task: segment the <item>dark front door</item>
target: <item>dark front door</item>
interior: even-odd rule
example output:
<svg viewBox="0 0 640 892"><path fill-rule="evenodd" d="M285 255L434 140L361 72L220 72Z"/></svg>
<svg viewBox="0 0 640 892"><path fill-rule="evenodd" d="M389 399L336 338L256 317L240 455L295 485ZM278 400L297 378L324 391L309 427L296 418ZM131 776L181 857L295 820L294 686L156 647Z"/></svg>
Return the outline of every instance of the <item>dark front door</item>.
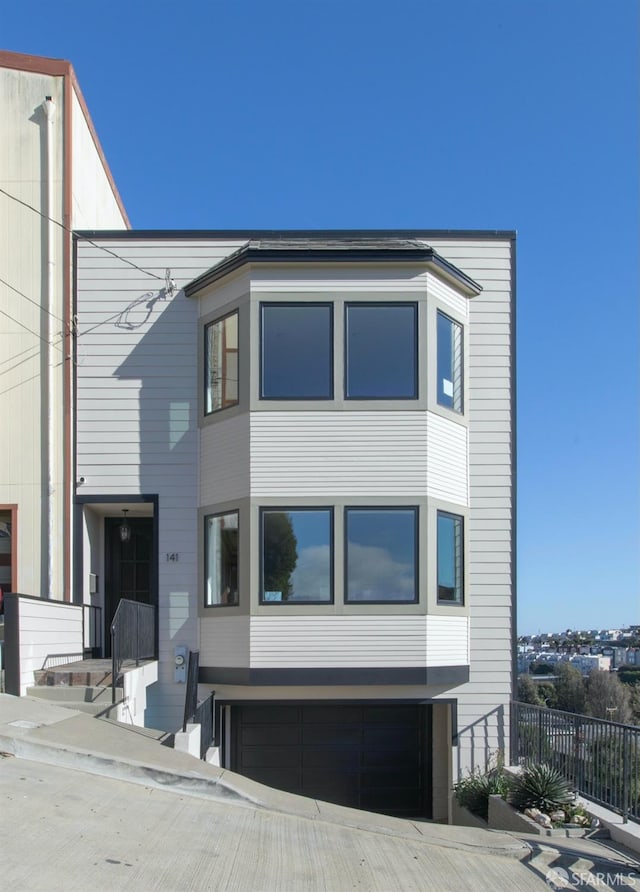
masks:
<svg viewBox="0 0 640 892"><path fill-rule="evenodd" d="M131 538L123 543L120 534L121 518L105 518L105 652L108 657L111 653L110 630L112 620L120 600L126 599L147 604L154 604L153 557L153 518L128 518L127 523L131 530Z"/></svg>
<svg viewBox="0 0 640 892"><path fill-rule="evenodd" d="M231 711L231 769L267 785L295 793L339 804L403 817L430 816L431 800L430 707L416 704L389 705L280 703L233 705Z"/></svg>

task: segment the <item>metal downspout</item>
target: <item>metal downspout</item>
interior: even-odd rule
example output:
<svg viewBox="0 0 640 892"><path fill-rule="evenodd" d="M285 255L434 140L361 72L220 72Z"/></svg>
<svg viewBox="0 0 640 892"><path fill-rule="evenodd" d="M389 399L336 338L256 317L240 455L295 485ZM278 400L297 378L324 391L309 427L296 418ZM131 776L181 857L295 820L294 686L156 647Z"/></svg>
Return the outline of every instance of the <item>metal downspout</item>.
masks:
<svg viewBox="0 0 640 892"><path fill-rule="evenodd" d="M41 104L46 120L46 206L47 226L46 249L47 279L46 310L46 334L44 346L46 353L47 385L46 389L47 411L47 555L47 588L46 597L53 598L55 594L55 562L57 552L55 530L55 474L56 458L55 393L55 374L53 341L55 336L54 317L55 310L54 291L55 286L54 201L53 150L54 124L56 113L56 104L49 95Z"/></svg>

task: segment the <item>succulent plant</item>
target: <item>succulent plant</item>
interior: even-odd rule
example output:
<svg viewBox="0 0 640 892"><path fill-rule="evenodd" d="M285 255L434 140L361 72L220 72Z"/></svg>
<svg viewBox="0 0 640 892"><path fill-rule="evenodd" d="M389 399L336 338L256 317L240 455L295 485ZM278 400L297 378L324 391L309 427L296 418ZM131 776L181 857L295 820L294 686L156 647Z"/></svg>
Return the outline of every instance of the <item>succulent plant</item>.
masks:
<svg viewBox="0 0 640 892"><path fill-rule="evenodd" d="M489 795L498 794L504 797L507 791L507 779L499 768L486 773L474 772L461 780L454 786L454 792L457 803L466 808L472 813L482 818L486 821L488 817L488 811Z"/></svg>
<svg viewBox="0 0 640 892"><path fill-rule="evenodd" d="M563 807L572 801L573 795L569 786L558 770L547 764L527 766L518 777L513 780L508 797L509 802L522 812L527 808L537 808L547 813Z"/></svg>

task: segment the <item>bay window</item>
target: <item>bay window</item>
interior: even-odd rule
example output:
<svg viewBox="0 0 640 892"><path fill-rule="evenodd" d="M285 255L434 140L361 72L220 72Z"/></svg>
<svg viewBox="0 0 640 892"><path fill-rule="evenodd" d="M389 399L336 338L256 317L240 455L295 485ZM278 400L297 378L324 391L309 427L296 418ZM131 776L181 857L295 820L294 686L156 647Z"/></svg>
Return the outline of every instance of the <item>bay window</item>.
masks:
<svg viewBox="0 0 640 892"><path fill-rule="evenodd" d="M463 588L464 582L464 521L463 517L446 512L438 511L437 516L437 593L438 603L452 603L462 605L464 600Z"/></svg>
<svg viewBox="0 0 640 892"><path fill-rule="evenodd" d="M333 511L329 508L265 509L261 510L261 603L331 603L333 599Z"/></svg>
<svg viewBox="0 0 640 892"><path fill-rule="evenodd" d="M437 317L437 403L459 413L463 413L463 326L439 311Z"/></svg>
<svg viewBox="0 0 640 892"><path fill-rule="evenodd" d="M204 411L207 415L237 404L238 398L238 312L233 313L209 324L205 327L205 382Z"/></svg>
<svg viewBox="0 0 640 892"><path fill-rule="evenodd" d="M238 604L238 512L205 516L205 606L234 606Z"/></svg>
<svg viewBox="0 0 640 892"><path fill-rule="evenodd" d="M413 603L418 601L418 566L417 553L418 531L418 509L414 507L400 508L345 508L345 557L346 563L345 602L370 603L374 602Z"/></svg>

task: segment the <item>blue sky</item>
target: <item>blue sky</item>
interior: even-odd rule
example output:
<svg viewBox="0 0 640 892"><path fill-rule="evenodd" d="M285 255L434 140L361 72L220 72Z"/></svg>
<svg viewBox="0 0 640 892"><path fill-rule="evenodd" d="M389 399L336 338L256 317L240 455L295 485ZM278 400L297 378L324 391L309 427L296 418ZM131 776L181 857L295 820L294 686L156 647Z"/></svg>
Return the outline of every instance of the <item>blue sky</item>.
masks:
<svg viewBox="0 0 640 892"><path fill-rule="evenodd" d="M0 27L2 49L71 59L133 225L137 228L445 228L516 229L518 233L518 563L520 632L640 623L639 560L638 367L638 5L635 0L409 0L273 0L98 3L61 0L55 3L4 4Z"/></svg>

